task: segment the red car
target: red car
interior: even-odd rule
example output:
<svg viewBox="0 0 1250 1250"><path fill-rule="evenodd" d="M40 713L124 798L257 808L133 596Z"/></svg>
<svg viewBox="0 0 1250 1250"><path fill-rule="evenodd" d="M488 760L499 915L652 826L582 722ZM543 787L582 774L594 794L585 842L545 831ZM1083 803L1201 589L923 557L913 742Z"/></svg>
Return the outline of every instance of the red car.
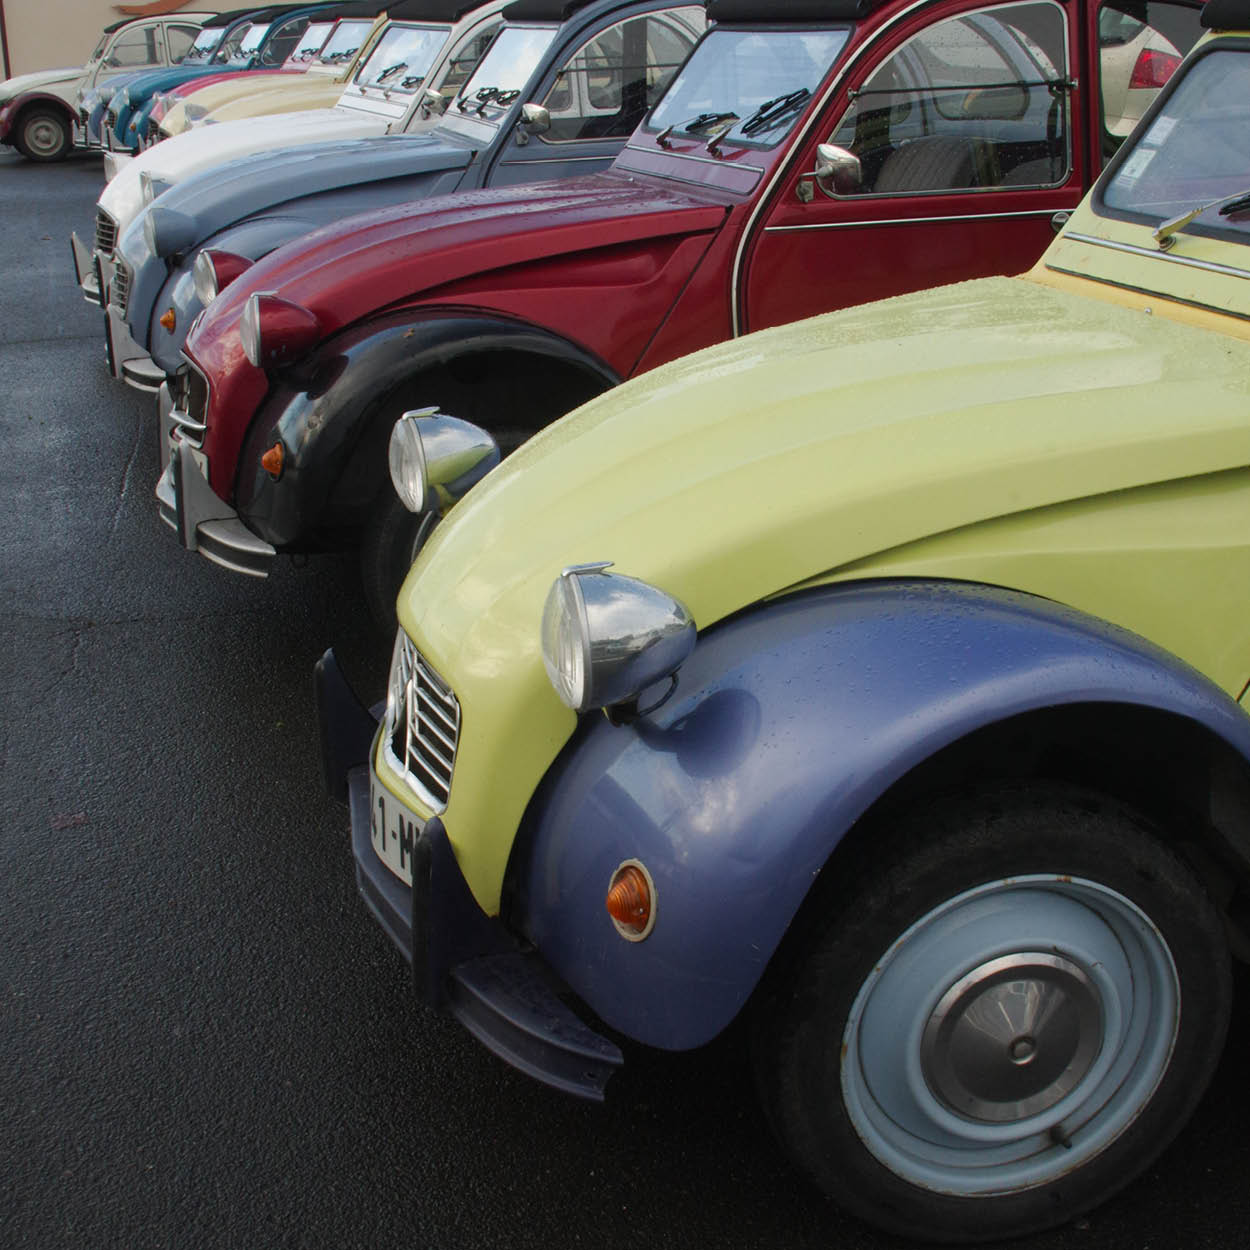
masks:
<svg viewBox="0 0 1250 1250"><path fill-rule="evenodd" d="M626 378L730 336L926 286L1026 269L1047 245L1055 221L1075 207L1117 140L1103 120L1099 17L1111 5L1055 0L992 4L970 0L793 0L708 0L711 28L607 172L579 179L459 194L352 218L276 250L225 285L186 340L186 376L162 398L162 435L169 461L157 490L162 513L188 547L241 572L263 574L276 554L360 543L369 600L384 617L422 536L389 485L387 462L389 432L403 411L434 406L489 428L506 451L566 411ZM514 123L517 160L576 139L647 90L647 75L602 76L590 48L580 67L527 104ZM1183 52L1200 33L1197 4L1151 3L1148 20ZM450 109L485 118L515 102L489 93L453 101ZM551 120L569 92L599 104L574 123ZM549 0L522 0L514 8L542 21L568 6ZM239 271L229 257L210 257L220 283Z"/></svg>

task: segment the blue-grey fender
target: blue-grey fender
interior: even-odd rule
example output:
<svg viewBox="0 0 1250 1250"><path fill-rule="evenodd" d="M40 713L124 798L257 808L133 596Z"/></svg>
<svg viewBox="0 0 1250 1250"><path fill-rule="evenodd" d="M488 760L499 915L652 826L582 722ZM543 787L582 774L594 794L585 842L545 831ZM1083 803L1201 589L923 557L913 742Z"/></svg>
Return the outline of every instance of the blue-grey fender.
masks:
<svg viewBox="0 0 1250 1250"><path fill-rule="evenodd" d="M552 969L610 1026L647 1045L676 1050L702 1045L720 1032L741 1012L821 870L837 871L837 845L857 821L911 770L969 734L1020 714L1065 705L1103 703L1163 710L1205 729L1250 760L1250 715L1201 674L1134 634L1036 597L990 587L944 582L864 582L835 586L763 604L706 632L681 670L676 691L659 710L621 728L599 715L586 716L536 792L513 850L508 876L511 923L533 942ZM641 942L622 939L605 909L605 896L617 867L633 859L644 865L655 885L655 927Z"/></svg>
<svg viewBox="0 0 1250 1250"><path fill-rule="evenodd" d="M378 447L377 474L385 482L388 427L382 431L378 421L398 418L401 409L448 402L440 394L420 392L418 378L432 367L449 365L459 357L488 350L510 350L563 363L581 371L606 390L621 380L604 362L576 344L546 330L519 322L457 310L403 309L358 325L324 342L312 357L274 384L243 440L236 476L235 507L247 525L279 549L295 550L324 545L319 535L341 529L340 509L352 505L347 490L336 491L360 439L368 432L384 433ZM286 457L280 479L274 480L260 465L261 454L280 440ZM395 396L409 396L396 409ZM377 482L360 484L375 489Z"/></svg>
<svg viewBox="0 0 1250 1250"><path fill-rule="evenodd" d="M200 306L190 282L185 285L194 302L183 311L170 297L183 276L189 276L197 253L204 247L217 247L255 260L294 237L353 215L458 189L473 152L413 135L332 143L320 143L246 157L208 168L166 189L128 225L117 244L117 254L132 273L126 316L132 336L172 373L179 367L181 343ZM175 256L153 254L144 235L144 218L153 213L181 219L186 234ZM162 311L175 306L177 346L157 323Z"/></svg>

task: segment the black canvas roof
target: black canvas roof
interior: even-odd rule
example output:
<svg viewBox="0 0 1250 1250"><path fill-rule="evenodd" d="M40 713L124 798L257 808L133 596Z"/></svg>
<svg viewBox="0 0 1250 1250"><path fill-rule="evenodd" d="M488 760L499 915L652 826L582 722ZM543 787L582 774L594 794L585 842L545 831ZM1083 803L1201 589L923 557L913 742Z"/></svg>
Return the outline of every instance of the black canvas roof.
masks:
<svg viewBox="0 0 1250 1250"><path fill-rule="evenodd" d="M510 21L563 21L591 1L589 0L516 0L516 2L507 6L503 11L504 18Z"/></svg>
<svg viewBox="0 0 1250 1250"><path fill-rule="evenodd" d="M1201 23L1203 27L1215 30L1250 29L1250 0L1206 0L1201 13Z"/></svg>
<svg viewBox="0 0 1250 1250"><path fill-rule="evenodd" d="M761 23L776 24L792 22L810 24L825 21L851 20L865 17L882 4L885 0L784 0L784 4L772 0L707 0L708 19L720 23Z"/></svg>

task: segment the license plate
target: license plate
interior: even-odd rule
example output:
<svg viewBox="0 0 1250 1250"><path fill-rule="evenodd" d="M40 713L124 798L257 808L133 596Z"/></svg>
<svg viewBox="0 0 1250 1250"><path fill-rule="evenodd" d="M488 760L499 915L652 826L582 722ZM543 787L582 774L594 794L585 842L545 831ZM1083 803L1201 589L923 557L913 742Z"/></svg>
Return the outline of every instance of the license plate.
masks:
<svg viewBox="0 0 1250 1250"><path fill-rule="evenodd" d="M424 820L409 810L380 784L375 774L370 774L370 832L373 849L389 870L408 885L412 884L412 856L416 840L424 827Z"/></svg>

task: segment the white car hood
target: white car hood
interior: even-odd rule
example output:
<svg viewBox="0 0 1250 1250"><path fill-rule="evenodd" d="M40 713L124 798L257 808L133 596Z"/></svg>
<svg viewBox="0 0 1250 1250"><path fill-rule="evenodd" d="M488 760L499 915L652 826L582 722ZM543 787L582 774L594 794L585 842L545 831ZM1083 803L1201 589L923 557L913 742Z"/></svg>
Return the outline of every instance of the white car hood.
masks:
<svg viewBox="0 0 1250 1250"><path fill-rule="evenodd" d="M0 102L10 100L25 92L75 80L83 75L83 66L43 70L16 76L0 82Z"/></svg>
<svg viewBox="0 0 1250 1250"><path fill-rule="evenodd" d="M144 207L140 175L147 171L153 179L171 185L206 169L259 152L323 141L385 135L390 120L336 107L243 119L199 127L157 143L126 163L108 183L97 204L117 223L119 236Z"/></svg>

